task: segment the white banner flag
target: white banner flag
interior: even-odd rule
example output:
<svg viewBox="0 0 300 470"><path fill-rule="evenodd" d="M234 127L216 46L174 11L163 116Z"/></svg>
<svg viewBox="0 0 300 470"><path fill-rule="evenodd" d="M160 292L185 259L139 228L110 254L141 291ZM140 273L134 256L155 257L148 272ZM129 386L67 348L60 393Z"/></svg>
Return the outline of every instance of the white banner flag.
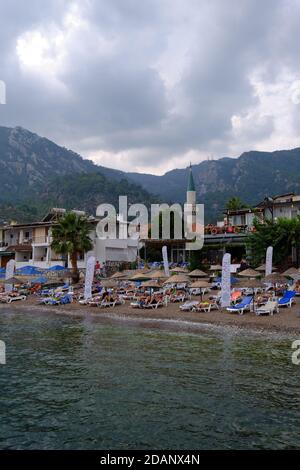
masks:
<svg viewBox="0 0 300 470"><path fill-rule="evenodd" d="M267 276L272 273L272 262L273 252L273 248L274 247L270 246L267 248L266 255L266 270L265 272L266 276Z"/></svg>
<svg viewBox="0 0 300 470"><path fill-rule="evenodd" d="M84 299L86 300L92 297L92 286L94 277L95 265L96 260L94 256L90 256L87 260L86 269L85 282L84 295Z"/></svg>
<svg viewBox="0 0 300 470"><path fill-rule="evenodd" d="M168 277L170 277L169 265L168 260L167 246L163 246L162 251L163 260L164 266L165 275Z"/></svg>
<svg viewBox="0 0 300 470"><path fill-rule="evenodd" d="M13 259L9 261L6 266L6 270L5 279L9 279L13 277L14 276L15 268L15 259L14 261ZM13 285L9 284L5 284L5 292L9 293L10 292L13 290Z"/></svg>
<svg viewBox="0 0 300 470"><path fill-rule="evenodd" d="M226 307L230 306L231 288L231 256L229 253L225 253L223 257L222 264L222 270L221 291L221 305L222 307Z"/></svg>

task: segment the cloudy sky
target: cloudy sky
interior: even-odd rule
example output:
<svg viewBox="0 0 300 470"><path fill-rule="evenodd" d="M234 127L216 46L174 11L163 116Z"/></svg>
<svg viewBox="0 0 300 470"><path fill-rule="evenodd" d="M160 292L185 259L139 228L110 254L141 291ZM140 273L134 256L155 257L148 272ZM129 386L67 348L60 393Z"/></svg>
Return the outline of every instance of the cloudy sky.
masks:
<svg viewBox="0 0 300 470"><path fill-rule="evenodd" d="M175 167L184 167L191 161L196 163L209 157L236 156L250 149L270 150L300 146L300 0L29 0L0 0L0 79L6 82L8 104L0 106L0 125L25 127L72 149L100 164L116 168L160 174Z"/></svg>

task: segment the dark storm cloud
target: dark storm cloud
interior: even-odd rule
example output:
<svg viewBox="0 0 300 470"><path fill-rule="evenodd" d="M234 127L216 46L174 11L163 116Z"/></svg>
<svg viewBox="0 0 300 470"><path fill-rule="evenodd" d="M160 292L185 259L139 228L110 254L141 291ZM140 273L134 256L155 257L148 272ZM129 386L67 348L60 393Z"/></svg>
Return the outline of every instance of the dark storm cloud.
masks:
<svg viewBox="0 0 300 470"><path fill-rule="evenodd" d="M7 83L7 105L0 107L0 125L21 125L58 141L103 163L130 169L136 166L152 170L170 168L179 162L183 166L191 156L198 161L206 154L214 153L218 156L234 153L261 145L269 146L276 145L275 133L281 116L275 108L286 99L284 112L291 115L290 127L280 126L286 137L282 142L287 146L294 143L293 133L299 118L299 105L288 97L288 86L296 86L299 70L299 51L297 45L299 6L296 1L282 0L215 0L211 1L181 0L97 0L29 2L2 0L0 23L1 54L0 59L0 78ZM269 97L271 92L274 108Z"/></svg>

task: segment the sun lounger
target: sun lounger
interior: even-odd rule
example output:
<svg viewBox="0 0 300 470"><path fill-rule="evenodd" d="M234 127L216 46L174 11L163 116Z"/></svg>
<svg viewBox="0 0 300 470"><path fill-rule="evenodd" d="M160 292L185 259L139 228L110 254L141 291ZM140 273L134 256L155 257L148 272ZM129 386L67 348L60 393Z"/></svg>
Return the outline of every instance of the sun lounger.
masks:
<svg viewBox="0 0 300 470"><path fill-rule="evenodd" d="M204 302L206 301L198 303L194 306L192 310L195 311L200 312L204 312L208 313L213 309L219 309L218 304L215 302Z"/></svg>
<svg viewBox="0 0 300 470"><path fill-rule="evenodd" d="M25 295L15 296L10 296L8 295L0 298L0 302L7 303L9 304L15 301L22 301L26 300L26 296Z"/></svg>
<svg viewBox="0 0 300 470"><path fill-rule="evenodd" d="M202 304L200 303L199 305L199 303L195 306L194 306L192 310L195 311L200 312L204 312L209 313L212 307L212 305L211 303L207 303L203 302Z"/></svg>
<svg viewBox="0 0 300 470"><path fill-rule="evenodd" d="M187 302L186 302L179 307L181 311L188 311L193 310L191 309L199 303L198 301L189 301Z"/></svg>
<svg viewBox="0 0 300 470"><path fill-rule="evenodd" d="M186 294L182 294L180 295L176 295L171 297L170 300L170 301L175 303L176 302L181 302L185 301L187 297Z"/></svg>
<svg viewBox="0 0 300 470"><path fill-rule="evenodd" d="M163 302L158 302L154 303L150 303L142 305L142 308L149 309L156 309L163 306Z"/></svg>
<svg viewBox="0 0 300 470"><path fill-rule="evenodd" d="M106 308L115 307L117 300L111 301L104 300L98 304L98 307L102 308Z"/></svg>
<svg viewBox="0 0 300 470"><path fill-rule="evenodd" d="M245 310L250 309L251 301L252 303L253 297L251 296L246 296L248 297L244 297L244 299L239 303L233 306L227 308L226 310L233 313L238 313L241 315L243 314Z"/></svg>
<svg viewBox="0 0 300 470"><path fill-rule="evenodd" d="M81 305L86 305L90 304L94 302L97 304L97 303L101 302L102 298L102 296L99 296L98 294L90 298L86 299L82 299L77 302Z"/></svg>
<svg viewBox="0 0 300 470"><path fill-rule="evenodd" d="M291 307L294 300L293 300L295 296L295 291L286 291L281 299L279 299L278 304L279 308L280 307L284 306Z"/></svg>
<svg viewBox="0 0 300 470"><path fill-rule="evenodd" d="M71 295L67 294L62 296L48 297L40 299L38 303L46 305L65 305L71 303L72 303L73 300Z"/></svg>
<svg viewBox="0 0 300 470"><path fill-rule="evenodd" d="M276 301L269 301L265 304L259 307L255 310L256 315L273 315L274 313L278 313L279 309L278 308L278 302Z"/></svg>

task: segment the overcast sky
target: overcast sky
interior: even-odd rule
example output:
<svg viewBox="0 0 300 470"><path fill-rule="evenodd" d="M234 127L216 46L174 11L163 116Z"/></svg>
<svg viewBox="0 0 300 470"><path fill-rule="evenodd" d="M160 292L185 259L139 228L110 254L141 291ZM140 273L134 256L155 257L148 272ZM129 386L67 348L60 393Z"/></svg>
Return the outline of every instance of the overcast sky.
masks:
<svg viewBox="0 0 300 470"><path fill-rule="evenodd" d="M300 146L300 0L42 0L0 0L0 79L6 82L8 104L0 106L0 125L14 126L20 125L66 146L103 165L126 170L161 173L176 167L184 167L191 161L196 163L208 157L237 156L248 149L273 150Z"/></svg>

